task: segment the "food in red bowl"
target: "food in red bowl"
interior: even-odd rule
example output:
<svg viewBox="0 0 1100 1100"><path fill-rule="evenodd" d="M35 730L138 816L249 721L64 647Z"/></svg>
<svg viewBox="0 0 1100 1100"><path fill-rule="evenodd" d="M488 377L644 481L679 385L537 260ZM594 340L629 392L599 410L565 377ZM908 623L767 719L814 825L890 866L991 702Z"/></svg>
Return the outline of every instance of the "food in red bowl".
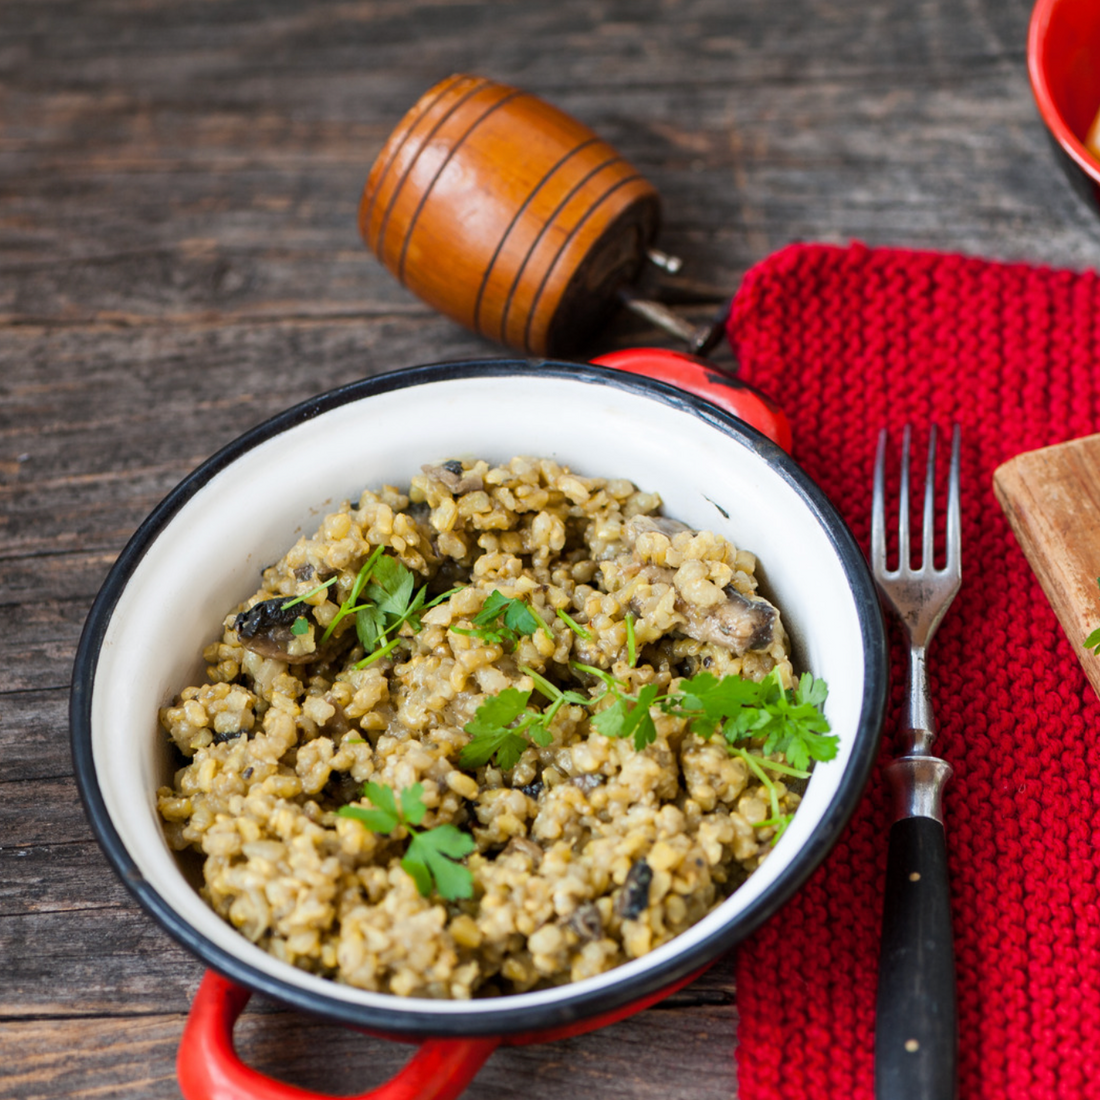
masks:
<svg viewBox="0 0 1100 1100"><path fill-rule="evenodd" d="M1032 12L1028 35L1027 51L1030 80L1040 114L1048 130L1059 163L1074 189L1094 211L1100 212L1100 155L1088 146L1089 135L1100 112L1100 6L1090 0L1038 0Z"/></svg>

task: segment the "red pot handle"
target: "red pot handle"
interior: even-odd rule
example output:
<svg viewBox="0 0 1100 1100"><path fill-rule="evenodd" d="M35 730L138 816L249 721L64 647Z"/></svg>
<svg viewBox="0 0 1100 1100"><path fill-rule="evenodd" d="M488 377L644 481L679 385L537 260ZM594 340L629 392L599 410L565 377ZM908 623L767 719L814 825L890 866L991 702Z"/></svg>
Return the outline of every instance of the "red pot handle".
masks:
<svg viewBox="0 0 1100 1100"><path fill-rule="evenodd" d="M749 384L722 372L712 363L689 354L668 349L643 347L614 351L593 359L594 364L643 375L665 382L704 398L748 423L789 453L792 446L791 426L781 408L770 398Z"/></svg>
<svg viewBox="0 0 1100 1100"><path fill-rule="evenodd" d="M241 1062L232 1043L233 1026L250 997L250 991L209 970L202 980L182 1036L177 1058L178 1081L185 1100L327 1100L323 1095L271 1079ZM501 1040L494 1038L479 1039L425 1040L402 1070L387 1083L346 1100L453 1100L462 1093Z"/></svg>

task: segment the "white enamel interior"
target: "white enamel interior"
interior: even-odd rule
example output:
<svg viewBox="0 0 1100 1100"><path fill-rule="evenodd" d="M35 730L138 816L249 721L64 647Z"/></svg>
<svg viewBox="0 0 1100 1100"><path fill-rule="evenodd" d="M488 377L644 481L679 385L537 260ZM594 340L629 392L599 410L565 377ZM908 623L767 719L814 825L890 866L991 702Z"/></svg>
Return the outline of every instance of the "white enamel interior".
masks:
<svg viewBox="0 0 1100 1100"><path fill-rule="evenodd" d="M796 819L762 869L704 921L648 956L582 984L590 990L646 969L731 920L780 875L831 804L850 756L861 707L865 674L859 618L841 561L827 534L794 487L747 446L692 414L639 393L580 381L527 375L443 381L373 396L311 419L254 448L219 473L172 518L138 564L113 613L100 654L92 696L92 742L95 770L113 825L147 881L201 935L271 977L343 1001L376 1006L398 1015L404 1005L441 1014L502 1013L508 1005L499 999L468 1003L405 1001L332 983L287 966L252 945L214 914L185 880L162 836L153 792L170 777L172 764L156 720L157 709L202 671L201 648L216 638L225 612L256 589L261 568L275 560L333 506L383 482L401 486L427 461L476 455L497 462L518 454L549 456L584 474L628 478L639 486L661 492L666 513L696 527L716 530L757 554L767 593L780 605L800 663L829 683L827 714L841 742L837 759L816 769ZM531 1007L568 997L576 985L504 999Z"/></svg>

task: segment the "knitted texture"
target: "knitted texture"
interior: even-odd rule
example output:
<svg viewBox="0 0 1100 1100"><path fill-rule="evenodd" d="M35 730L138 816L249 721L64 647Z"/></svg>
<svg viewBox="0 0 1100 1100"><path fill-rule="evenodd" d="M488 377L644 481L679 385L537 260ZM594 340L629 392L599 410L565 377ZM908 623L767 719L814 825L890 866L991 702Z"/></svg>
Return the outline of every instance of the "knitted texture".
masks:
<svg viewBox="0 0 1100 1100"><path fill-rule="evenodd" d="M963 585L929 650L932 696L939 729L936 749L956 770L945 797L958 982L961 1099L1016 1100L1100 1096L1100 916L1098 912L1100 707L994 496L991 477L997 465L1022 452L1100 431L1100 279L1095 275L994 263L959 256L878 249L794 245L751 269L733 303L727 329L744 378L779 400L793 423L796 458L839 508L865 551L869 543L872 468L878 431L886 426L896 453L905 423L914 425L915 499L923 492L922 468L930 423L946 444L952 424L961 424ZM826 862L792 901L737 952L739 1096L744 1100L862 1100L873 1096L874 1005L890 802L884 770L904 697L905 659L900 633L892 627L892 685L883 751L854 818Z"/></svg>

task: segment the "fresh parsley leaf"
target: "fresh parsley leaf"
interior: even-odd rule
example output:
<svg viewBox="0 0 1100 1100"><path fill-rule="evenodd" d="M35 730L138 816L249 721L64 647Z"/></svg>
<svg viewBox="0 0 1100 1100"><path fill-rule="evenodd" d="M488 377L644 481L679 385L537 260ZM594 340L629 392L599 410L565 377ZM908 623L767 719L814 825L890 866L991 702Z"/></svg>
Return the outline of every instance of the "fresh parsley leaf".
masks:
<svg viewBox="0 0 1100 1100"><path fill-rule="evenodd" d="M327 641L333 634L337 625L348 615L356 613L359 609L357 601L364 585L376 564L383 554L384 546L379 545L372 553L364 563L357 574L348 597L341 603L336 614L328 625L321 639L322 644Z"/></svg>
<svg viewBox="0 0 1100 1100"><path fill-rule="evenodd" d="M656 729L649 709L658 701L659 689L654 683L642 686L636 697L617 692L613 703L593 717L592 724L596 731L604 736L620 738L632 737L636 751L641 751L656 739Z"/></svg>
<svg viewBox="0 0 1100 1100"><path fill-rule="evenodd" d="M826 761L836 756L838 737L829 733L829 725L821 709L827 695L826 683L805 672L793 690L784 691L776 670L759 682L736 676L716 677L707 671L681 681L677 690L663 695L651 684L643 686L635 696L628 693L622 681L593 666L578 664L573 666L602 680L612 702L593 717L592 724L597 732L609 737L632 737L639 751L656 738L656 731L649 712L652 705L687 721L692 732L708 740L719 728L731 748L746 740L763 739L760 758L782 752L795 774L805 776L811 760Z"/></svg>
<svg viewBox="0 0 1100 1100"><path fill-rule="evenodd" d="M371 652L377 648L385 632L385 617L381 609L374 605L360 605L356 611L356 630L358 639L366 651Z"/></svg>
<svg viewBox="0 0 1100 1100"><path fill-rule="evenodd" d="M512 598L504 610L503 619L504 627L518 635L533 635L535 631L541 628L545 630L545 623L521 600Z"/></svg>
<svg viewBox="0 0 1100 1100"><path fill-rule="evenodd" d="M757 706L763 694L760 685L754 681L737 676L727 676L719 679L710 673L705 672L681 681L678 692L666 697L662 704L665 710L688 718L690 730L705 739L709 738L723 721L736 715L742 716L741 721L753 721L753 717L741 709Z"/></svg>
<svg viewBox="0 0 1100 1100"><path fill-rule="evenodd" d="M400 798L400 816L407 825L419 825L423 818L427 809L422 799L423 793L423 786L419 782L401 791Z"/></svg>
<svg viewBox="0 0 1100 1100"><path fill-rule="evenodd" d="M422 896L428 893L423 884L426 877L434 880L440 895L449 900L471 897L472 893L472 875L466 868L456 861L476 850L476 844L472 838L451 824L443 824L432 829L415 833L401 865L415 880Z"/></svg>
<svg viewBox="0 0 1100 1100"><path fill-rule="evenodd" d="M403 825L411 838L400 865L412 878L422 896L430 895L433 885L444 899L453 900L473 896L473 878L469 870L456 861L476 850L476 844L472 838L449 823L423 830L416 828L424 818L427 809L423 801L423 787L419 782L401 791L400 802L390 786L369 782L364 785L364 795L374 806L373 811L354 805L346 805L337 810L338 815L359 821L374 832L388 834Z"/></svg>
<svg viewBox="0 0 1100 1100"><path fill-rule="evenodd" d="M348 596L342 603L321 639L322 644L327 641L341 619L354 614L357 639L368 653L355 667L361 668L389 654L400 642L397 632L406 621L416 633L421 627L419 611L432 607L448 598L459 589L453 588L425 604L427 585L417 590L413 573L398 559L384 554L385 546L377 546L360 569Z"/></svg>
<svg viewBox="0 0 1100 1100"><path fill-rule="evenodd" d="M510 645L514 648L521 636L531 636L540 628L552 638L551 632L542 620L522 599L504 596L499 590L494 589L486 599L480 611L474 616L472 628L450 627L453 632L478 638L488 644Z"/></svg>
<svg viewBox="0 0 1100 1100"><path fill-rule="evenodd" d="M309 621L303 616L298 616L291 625L291 633L295 636L302 636L308 633L309 627Z"/></svg>
<svg viewBox="0 0 1100 1100"><path fill-rule="evenodd" d="M796 688L790 692L783 691L776 678L774 686L778 689L766 707L771 720L758 728L765 739L761 750L765 754L782 753L791 766L805 772L811 760L828 761L836 756L838 738L828 733L829 726L815 699L824 700L826 687L822 681L815 681L811 674L805 672ZM773 673L764 683L768 682L777 674Z"/></svg>
<svg viewBox="0 0 1100 1100"><path fill-rule="evenodd" d="M387 618L395 619L408 616L416 580L410 570L396 558L381 556L375 565L366 588L366 595Z"/></svg>
<svg viewBox="0 0 1100 1100"><path fill-rule="evenodd" d="M372 810L353 805L345 805L337 810L337 815L356 819L373 831L385 834L396 829L401 821L392 789L387 786L367 781L364 787L364 795L376 808Z"/></svg>
<svg viewBox="0 0 1100 1100"><path fill-rule="evenodd" d="M531 724L527 706L531 693L514 688L509 688L489 698L480 705L473 718L464 728L471 736L471 741L461 750L459 762L462 767L473 768L482 766L494 758L500 768L507 770L516 764L529 743L524 731ZM522 717L529 719L517 728L511 725ZM540 740L540 744L550 743Z"/></svg>
<svg viewBox="0 0 1100 1100"><path fill-rule="evenodd" d="M811 760L826 761L836 756L838 738L829 733L829 724L821 710L827 695L826 683L804 672L794 690L784 691L777 672L773 672L760 682L729 675L719 680L708 672L681 681L678 690L658 700L664 710L687 719L692 731L706 740L720 727L725 739L732 747L745 740L762 739L761 755L782 754L797 773L805 775Z"/></svg>

